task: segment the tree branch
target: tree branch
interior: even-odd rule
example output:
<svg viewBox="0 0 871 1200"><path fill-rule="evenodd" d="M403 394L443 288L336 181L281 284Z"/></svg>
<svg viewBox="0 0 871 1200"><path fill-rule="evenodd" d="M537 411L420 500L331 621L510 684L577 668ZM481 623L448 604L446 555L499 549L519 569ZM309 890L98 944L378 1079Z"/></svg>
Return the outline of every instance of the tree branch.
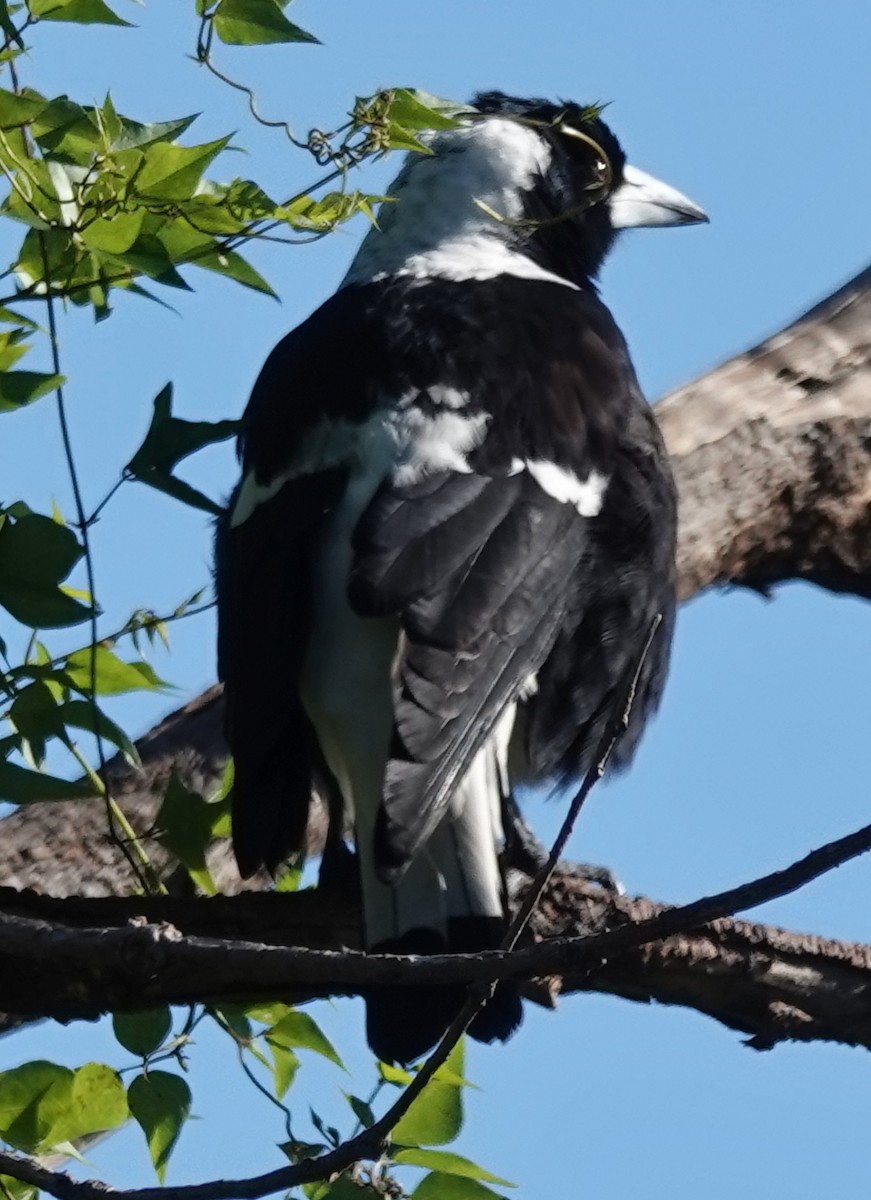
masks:
<svg viewBox="0 0 871 1200"><path fill-rule="evenodd" d="M813 852L787 868L712 897L667 910L637 924L589 936L556 939L523 950L509 949L472 955L405 956L367 955L356 952L305 951L242 943L218 943L183 936L169 926L129 925L123 929L73 930L24 917L0 918L0 956L35 946L26 956L29 966L49 961L55 978L81 966L98 977L72 980L73 990L92 987L99 1002L106 993L102 972L115 953L125 960L129 980L128 1004L138 1006L153 999L141 991L151 982L162 992L164 981L189 972L197 981L197 997L212 990L213 967L236 990L242 977L246 993L255 993L265 977L267 995L314 979L343 983L409 985L455 982L486 984L502 979L583 969L594 959L602 963L622 953L733 912L737 906L761 903L781 896L871 847L871 825ZM258 1197L313 1181L329 1179L359 1161L377 1157L391 1131L436 1072L479 1004L471 992L469 999L415 1079L375 1124L327 1153L275 1171L242 1180L214 1180L193 1186L116 1190L98 1181L77 1182L64 1172L50 1170L30 1156L0 1152L0 1171L66 1200L222 1200ZM530 915L522 904L516 922L520 926ZM174 1001L179 998L163 994L153 998Z"/></svg>
<svg viewBox="0 0 871 1200"><path fill-rule="evenodd" d="M403 956L362 954L361 950L301 947L298 933L321 922L322 941L335 943L337 931L350 927L337 896L324 908L324 893L271 894L181 901L166 897L138 897L125 900L60 900L4 889L0 897L0 1005L22 1014L66 1020L163 1003L184 1004L195 1000L301 998L353 992L375 985L484 984L507 978L564 980L558 989L605 990L625 994L635 966L642 960L650 977L651 943L676 938L676 946L659 948L664 962L694 935L697 949L703 940L755 959L754 990L761 975L769 974L767 1002L785 1004L778 989L795 992L785 961L801 949L789 940L792 935L764 936L764 928L721 920L739 910L778 898L871 848L871 825L820 848L783 870L686 905L671 908L612 896L596 921L570 933L558 918L555 933L524 948L462 955ZM850 1041L871 1047L871 948L819 943L813 947L820 983L827 968L853 977L847 1000L853 1023ZM758 1044L772 1044L780 1037L824 1036L825 1025L806 1013L803 1033L760 1023L754 1031ZM565 873L544 897L545 921L554 925L554 906L565 901ZM236 927L236 940L220 939L197 932L204 927ZM710 1013L734 1027L738 1009L724 1006ZM292 947L267 940L273 930L291 934L297 943ZM626 953L647 947L642 959L625 960ZM828 999L828 1025L840 1001Z"/></svg>

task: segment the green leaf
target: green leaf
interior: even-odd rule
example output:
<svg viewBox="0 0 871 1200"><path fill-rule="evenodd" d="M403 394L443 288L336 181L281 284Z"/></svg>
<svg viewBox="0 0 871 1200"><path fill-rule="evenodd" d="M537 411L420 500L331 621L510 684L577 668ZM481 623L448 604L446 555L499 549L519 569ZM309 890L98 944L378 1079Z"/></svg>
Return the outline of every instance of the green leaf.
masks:
<svg viewBox="0 0 871 1200"><path fill-rule="evenodd" d="M263 277L240 255L235 251L224 249L216 239L193 228L186 220L178 219L164 225L157 235L165 247L170 258L176 264L190 263L195 266L223 275L255 290L273 296L277 295Z"/></svg>
<svg viewBox="0 0 871 1200"><path fill-rule="evenodd" d="M342 1092L348 1103L361 1125L365 1128L369 1128L374 1123L375 1118L370 1105L366 1101L361 1098L346 1092Z"/></svg>
<svg viewBox="0 0 871 1200"><path fill-rule="evenodd" d="M130 1084L127 1095L130 1112L145 1134L149 1150L159 1181L163 1184L170 1155L177 1142L182 1128L190 1113L191 1095L188 1085L180 1076L161 1071L151 1071L146 1075L138 1075Z"/></svg>
<svg viewBox="0 0 871 1200"><path fill-rule="evenodd" d="M8 719L26 743L30 759L40 768L44 760L46 751L46 743L50 738L62 736L64 730L55 693L45 681L35 681L19 691L8 713Z"/></svg>
<svg viewBox="0 0 871 1200"><path fill-rule="evenodd" d="M125 469L136 477L141 478L155 470L168 472L182 460L205 446L217 443L235 436L239 429L240 423L234 420L224 420L216 422L192 422L172 416L172 384L167 384L154 400L152 420L144 441Z"/></svg>
<svg viewBox="0 0 871 1200"><path fill-rule="evenodd" d="M18 127L31 121L47 106L48 100L37 93L32 93L19 94L0 89L0 128L7 129Z"/></svg>
<svg viewBox="0 0 871 1200"><path fill-rule="evenodd" d="M131 24L120 17L101 0L30 0L29 7L33 15L41 19L82 24L101 24L121 26L127 26Z"/></svg>
<svg viewBox="0 0 871 1200"><path fill-rule="evenodd" d="M133 691L160 690L170 686L159 678L149 664L141 660L126 663L105 646L99 645L95 648L96 660L96 693L104 695L117 695ZM90 693L92 674L92 647L85 647L70 655L65 664L64 670L71 685L82 692Z"/></svg>
<svg viewBox="0 0 871 1200"><path fill-rule="evenodd" d="M205 852L212 835L213 815L212 808L199 793L188 790L173 770L168 782L156 821L159 831L158 840L180 860L195 883L210 896L217 891L206 864Z"/></svg>
<svg viewBox="0 0 871 1200"><path fill-rule="evenodd" d="M39 1194L36 1188L6 1175L0 1175L0 1190L8 1200L38 1200Z"/></svg>
<svg viewBox="0 0 871 1200"><path fill-rule="evenodd" d="M393 91L393 99L389 111L389 120L405 130L445 130L458 128L460 123L453 114L464 111L468 109L415 90L400 88Z"/></svg>
<svg viewBox="0 0 871 1200"><path fill-rule="evenodd" d="M295 42L318 43L318 39L287 19L276 0L220 0L214 15L214 27L219 38L227 44L242 45Z"/></svg>
<svg viewBox="0 0 871 1200"><path fill-rule="evenodd" d="M300 1064L298 1057L289 1048L271 1040L267 1036L266 1041L272 1055L272 1067L275 1095L280 1101L286 1094L293 1082Z"/></svg>
<svg viewBox="0 0 871 1200"><path fill-rule="evenodd" d="M270 1041L295 1049L308 1049L328 1059L344 1070L344 1064L334 1048L311 1017L304 1013L293 1010L272 1027L267 1036Z"/></svg>
<svg viewBox="0 0 871 1200"><path fill-rule="evenodd" d="M145 215L145 211L141 209L133 212L122 212L110 218L97 218L81 230L81 238L89 246L96 250L114 254L123 254L130 250L140 236Z"/></svg>
<svg viewBox="0 0 871 1200"><path fill-rule="evenodd" d="M14 521L7 520L0 525L0 604L22 623L34 628L74 625L90 617L92 611L60 588L60 584L83 555L83 550L72 530L45 516L28 512L20 514Z"/></svg>
<svg viewBox="0 0 871 1200"><path fill-rule="evenodd" d="M432 1172L423 1178L412 1194L412 1200L489 1200L499 1195L476 1180L455 1175L438 1172Z"/></svg>
<svg viewBox="0 0 871 1200"><path fill-rule="evenodd" d="M69 1106L72 1089L73 1073L70 1069L39 1059L0 1074L0 1137L14 1148L30 1153L40 1144L55 1124L62 1119Z"/></svg>
<svg viewBox="0 0 871 1200"><path fill-rule="evenodd" d="M0 372L6 373L31 347L25 343L30 334L30 330L19 327L0 333ZM0 384L4 375L0 374Z"/></svg>
<svg viewBox="0 0 871 1200"><path fill-rule="evenodd" d="M498 1184L510 1187L516 1186L508 1181L489 1172L468 1159L450 1152L429 1149L414 1148L399 1150L390 1154L391 1159L397 1164L421 1167L444 1174Z"/></svg>
<svg viewBox="0 0 871 1200"><path fill-rule="evenodd" d="M426 145L397 123L389 120L387 128L389 148L394 150L411 151L424 154L431 154L432 150Z"/></svg>
<svg viewBox="0 0 871 1200"><path fill-rule="evenodd" d="M114 1035L119 1043L130 1052L143 1058L157 1050L165 1041L172 1028L172 1018L169 1006L131 1012L114 1012L112 1019Z"/></svg>
<svg viewBox="0 0 871 1200"><path fill-rule="evenodd" d="M303 868L299 862L284 868L281 873L275 880L273 891L277 893L286 893L298 891L303 875Z"/></svg>
<svg viewBox="0 0 871 1200"><path fill-rule="evenodd" d="M143 149L153 143L172 141L188 129L196 119L198 114L188 116L170 121L144 124L123 116L117 116L118 132L113 134L110 148L115 152L135 148Z"/></svg>
<svg viewBox="0 0 871 1200"><path fill-rule="evenodd" d="M5 760L0 762L0 800L20 805L34 802L72 800L93 797L95 793L93 786L85 782L73 782L41 772L31 770Z"/></svg>
<svg viewBox="0 0 871 1200"><path fill-rule="evenodd" d="M166 248L157 236L143 232L126 251L109 254L105 251L108 263L131 268L134 272L141 273L165 285L189 291L190 287L176 270Z"/></svg>
<svg viewBox="0 0 871 1200"><path fill-rule="evenodd" d="M31 121L31 132L42 150L53 158L67 160L84 167L89 166L92 158L102 147L102 139L99 127L93 117L93 109L89 110L64 96L53 98Z"/></svg>
<svg viewBox="0 0 871 1200"><path fill-rule="evenodd" d="M63 375L29 371L3 371L0 375L0 413L15 411L54 390L65 382Z"/></svg>
<svg viewBox="0 0 871 1200"><path fill-rule="evenodd" d="M84 1135L116 1128L127 1120L129 1113L125 1090L118 1074L111 1067L97 1063L89 1063L77 1070L73 1076L69 1102L64 1111L54 1123L43 1141L45 1147L71 1142Z"/></svg>
<svg viewBox="0 0 871 1200"><path fill-rule="evenodd" d="M136 179L136 187L139 194L146 197L170 201L184 201L192 196L206 167L230 141L228 136L211 142L191 147L184 147L161 141L150 144L145 150L144 163Z"/></svg>
<svg viewBox="0 0 871 1200"><path fill-rule="evenodd" d="M290 1006L281 1002L273 1002L269 1003L256 1003L246 1007L245 1012L250 1019L269 1026L274 1025L292 1010Z"/></svg>
<svg viewBox="0 0 871 1200"><path fill-rule="evenodd" d="M91 700L73 699L61 705L58 710L58 715L63 724L100 736L115 745L121 752L124 758L131 767L137 768L142 765L138 752L133 742L124 730L93 704Z"/></svg>
<svg viewBox="0 0 871 1200"><path fill-rule="evenodd" d="M213 1006L213 1011L226 1025L240 1042L247 1044L253 1040L254 1034L247 1013L247 1009L241 1006L230 1003Z"/></svg>
<svg viewBox="0 0 871 1200"><path fill-rule="evenodd" d="M172 384L167 384L155 398L151 424L142 444L125 468L129 475L184 502L219 516L222 508L197 490L171 474L173 467L180 461L203 447L228 439L237 433L240 424L236 421L192 422L172 416Z"/></svg>
<svg viewBox="0 0 871 1200"><path fill-rule="evenodd" d="M446 1073L442 1067L426 1086L394 1128L391 1135L393 1141L407 1147L439 1145L453 1141L459 1133L463 1123L462 1096L462 1085L457 1081L462 1077L463 1059L463 1044L461 1040L452 1050L444 1066Z"/></svg>
<svg viewBox="0 0 871 1200"><path fill-rule="evenodd" d="M390 1064L379 1061L377 1065L382 1080L395 1086L406 1086L412 1082L413 1078L413 1074L403 1069Z"/></svg>

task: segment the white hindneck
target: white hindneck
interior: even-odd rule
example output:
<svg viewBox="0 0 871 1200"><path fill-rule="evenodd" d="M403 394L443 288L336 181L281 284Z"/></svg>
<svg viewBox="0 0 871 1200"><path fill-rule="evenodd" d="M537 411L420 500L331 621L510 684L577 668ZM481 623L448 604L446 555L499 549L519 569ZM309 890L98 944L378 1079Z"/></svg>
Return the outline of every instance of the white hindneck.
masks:
<svg viewBox="0 0 871 1200"><path fill-rule="evenodd" d="M432 150L432 155L411 154L388 191L394 200L382 205L378 215L379 227L369 231L342 285L373 282L390 276L407 276L415 279L482 280L504 274L576 286L542 267L511 244L511 227L488 213L488 209L510 223L523 218L522 195L549 166L550 151L545 141L532 128L504 118L492 118L436 134L423 134L421 138Z"/></svg>

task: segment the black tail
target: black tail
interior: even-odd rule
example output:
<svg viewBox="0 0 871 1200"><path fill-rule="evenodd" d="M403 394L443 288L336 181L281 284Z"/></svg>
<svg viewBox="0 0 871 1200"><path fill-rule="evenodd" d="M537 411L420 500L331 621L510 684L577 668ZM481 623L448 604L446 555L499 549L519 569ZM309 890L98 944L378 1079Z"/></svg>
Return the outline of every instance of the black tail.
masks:
<svg viewBox="0 0 871 1200"><path fill-rule="evenodd" d="M364 995L367 1009L367 1039L373 1052L381 1061L407 1064L419 1059L435 1046L464 1004L469 990L464 984L440 987L387 986L369 989ZM371 946L370 953L413 954L469 953L498 947L504 932L504 920L497 918L468 917L449 920L448 943L433 929L418 929ZM514 982L499 983L493 996L475 1017L467 1032L481 1042L506 1041L522 1021L522 1004Z"/></svg>

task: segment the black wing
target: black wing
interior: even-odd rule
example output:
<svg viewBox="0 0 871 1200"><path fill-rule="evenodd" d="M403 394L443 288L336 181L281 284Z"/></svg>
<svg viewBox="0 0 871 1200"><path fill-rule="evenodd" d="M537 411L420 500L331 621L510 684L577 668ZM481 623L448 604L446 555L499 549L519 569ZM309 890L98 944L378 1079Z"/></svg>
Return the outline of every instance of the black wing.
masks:
<svg viewBox="0 0 871 1200"><path fill-rule="evenodd" d="M409 487L385 486L358 527L349 599L361 615L401 614L403 635L396 675L394 742L385 780L382 834L377 852L385 873L401 870L440 820L453 788L526 678L538 669L554 641L564 613L567 587L588 538L587 523L572 507L550 498L525 471L512 476L490 477L473 474L439 474Z"/></svg>
<svg viewBox="0 0 871 1200"><path fill-rule="evenodd" d="M234 759L233 806L233 843L239 870L246 877L263 865L272 870L304 844L313 784L325 771L315 734L301 703L298 687L308 616L308 560L311 541L325 512L332 507L343 486L343 472L333 471L286 483L278 493L259 507L240 525L231 525L232 503L219 523L216 541L219 676L225 685L225 734Z"/></svg>

